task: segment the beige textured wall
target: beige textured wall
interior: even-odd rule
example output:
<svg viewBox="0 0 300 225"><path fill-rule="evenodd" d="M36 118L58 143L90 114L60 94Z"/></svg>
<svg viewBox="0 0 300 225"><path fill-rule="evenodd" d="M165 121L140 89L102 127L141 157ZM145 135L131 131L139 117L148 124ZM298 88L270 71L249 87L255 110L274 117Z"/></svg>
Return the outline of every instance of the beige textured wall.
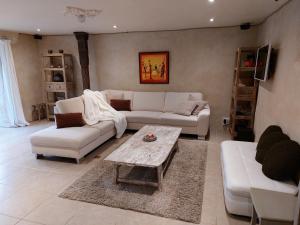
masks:
<svg viewBox="0 0 300 225"><path fill-rule="evenodd" d="M19 34L17 39L13 40L12 45L12 49L16 71L18 81L19 85L22 102L24 113L27 120L30 121L32 120L32 105L38 104L43 102L42 96L41 81L41 77L40 58L38 54L38 44L36 40L30 35Z"/></svg>
<svg viewBox="0 0 300 225"><path fill-rule="evenodd" d="M278 50L278 60L275 73L273 78L264 83L261 82L259 90L255 124L256 138L259 138L264 129L271 124L279 124L287 134L292 138L300 142L300 65L300 0L294 0L283 8L267 20L259 29L259 45L269 42Z"/></svg>
<svg viewBox="0 0 300 225"><path fill-rule="evenodd" d="M210 104L212 109L213 120L216 120L221 125L221 116L229 114L231 90L232 86L235 51L239 46L249 46L256 45L257 28L255 27L247 31L243 31L237 28L227 28L199 29L180 31L146 32L94 35L93 38L96 54L96 68L100 89L120 89L150 91L199 91L203 93ZM142 51L162 51L166 50L170 52L170 85L159 85L139 84L138 53Z"/></svg>

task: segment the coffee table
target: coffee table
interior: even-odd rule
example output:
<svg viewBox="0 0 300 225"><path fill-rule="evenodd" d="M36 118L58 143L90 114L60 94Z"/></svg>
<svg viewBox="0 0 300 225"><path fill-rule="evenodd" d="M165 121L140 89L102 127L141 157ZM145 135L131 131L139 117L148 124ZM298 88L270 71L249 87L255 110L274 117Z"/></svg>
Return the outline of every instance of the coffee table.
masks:
<svg viewBox="0 0 300 225"><path fill-rule="evenodd" d="M140 185L147 185L157 187L161 190L162 188L162 180L165 172L172 158L173 152L174 154L178 147L178 139L182 129L181 128L164 126L154 126L146 125L137 132L123 144L117 149L105 158L104 160L110 161L114 163L114 179L115 183L128 183ZM142 168L151 168L156 169L157 177L157 182L123 178L119 177L119 171L120 167L125 165L133 167ZM157 136L157 140L153 142L147 142L143 141L143 137L148 133L152 133Z"/></svg>

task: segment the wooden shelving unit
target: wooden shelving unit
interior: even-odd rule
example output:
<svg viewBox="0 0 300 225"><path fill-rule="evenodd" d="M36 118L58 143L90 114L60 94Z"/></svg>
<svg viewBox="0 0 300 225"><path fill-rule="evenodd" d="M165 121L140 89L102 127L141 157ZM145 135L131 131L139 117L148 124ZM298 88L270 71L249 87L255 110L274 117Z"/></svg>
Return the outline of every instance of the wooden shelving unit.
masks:
<svg viewBox="0 0 300 225"><path fill-rule="evenodd" d="M50 121L54 119L54 110L55 102L59 100L66 99L74 96L73 89L73 63L71 54L57 53L47 54L43 55L43 64L44 98L46 103L47 113L47 117Z"/></svg>
<svg viewBox="0 0 300 225"><path fill-rule="evenodd" d="M236 52L236 56L234 74L231 103L230 114L230 119L231 123L229 128L232 138L235 139L237 134L237 129L242 128L248 128L253 130L255 114L255 110L257 101L258 82L254 78L256 54L257 52L257 48L239 48Z"/></svg>

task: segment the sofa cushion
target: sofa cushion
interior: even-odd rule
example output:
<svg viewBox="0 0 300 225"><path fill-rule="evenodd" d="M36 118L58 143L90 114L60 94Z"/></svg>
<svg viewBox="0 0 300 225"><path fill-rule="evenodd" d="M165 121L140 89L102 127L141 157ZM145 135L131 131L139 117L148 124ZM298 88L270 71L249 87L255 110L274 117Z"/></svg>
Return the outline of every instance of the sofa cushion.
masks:
<svg viewBox="0 0 300 225"><path fill-rule="evenodd" d="M110 102L110 104L115 110L120 111L131 111L131 100L125 100L115 99L111 99Z"/></svg>
<svg viewBox="0 0 300 225"><path fill-rule="evenodd" d="M294 182L281 182L273 180L265 176L262 171L262 165L255 160L256 148L257 143L248 142L232 141L225 141L221 143L221 156L224 184L224 188L234 196L242 196L250 198L250 188L253 187L276 191L286 193L297 195L298 190L297 186L292 183Z"/></svg>
<svg viewBox="0 0 300 225"><path fill-rule="evenodd" d="M122 94L123 96L123 98L121 99L130 100L132 101L133 97L133 92L131 91L115 90L106 90L102 92L106 93L105 94L105 96L110 95L115 95ZM111 100L107 99L107 102L110 103L110 101Z"/></svg>
<svg viewBox="0 0 300 225"><path fill-rule="evenodd" d="M188 101L189 97L189 93L171 92L167 92L165 98L164 112L176 112L178 108L178 103L180 102L184 102Z"/></svg>
<svg viewBox="0 0 300 225"><path fill-rule="evenodd" d="M262 163L263 163L265 157L267 157L272 154L271 149L273 145L279 142L290 139L287 135L282 133L283 132L271 132L273 133L269 133L260 138L260 139L257 146L257 152L255 158L257 162Z"/></svg>
<svg viewBox="0 0 300 225"><path fill-rule="evenodd" d="M193 93L189 93L189 100L194 100L195 101L202 100L203 102L203 94L199 92L195 92Z"/></svg>
<svg viewBox="0 0 300 225"><path fill-rule="evenodd" d="M120 92L121 93L117 92L117 93L108 92L106 95L106 99L109 104L111 104L111 100L114 99L123 100L124 98L124 94Z"/></svg>
<svg viewBox="0 0 300 225"><path fill-rule="evenodd" d="M290 180L294 180L298 184L299 179L298 176L298 172L300 168L300 147L298 143L294 141L290 140L286 140L273 145L270 150L272 154L268 154L264 159L262 169L263 173L269 178L281 181Z"/></svg>
<svg viewBox="0 0 300 225"><path fill-rule="evenodd" d="M84 126L87 127L91 127L97 129L99 131L99 135L103 135L115 129L114 122L112 121L103 121L96 124L90 126L88 125Z"/></svg>
<svg viewBox="0 0 300 225"><path fill-rule="evenodd" d="M32 145L38 146L42 146L58 148L66 149L67 148L75 149L79 149L87 145L96 139L100 136L99 130L91 127L75 127L58 129L54 126L45 129L37 132L31 135L31 141Z"/></svg>
<svg viewBox="0 0 300 225"><path fill-rule="evenodd" d="M182 92L166 92L164 111L165 112L174 112L176 111L178 106L177 106L179 102L185 102L189 100L192 101L199 101L203 100L203 97L201 93L196 93Z"/></svg>
<svg viewBox="0 0 300 225"><path fill-rule="evenodd" d="M76 112L84 113L84 105L82 96L79 97L71 98L70 99L62 100L56 102L56 108L58 109L58 113L78 113Z"/></svg>
<svg viewBox="0 0 300 225"><path fill-rule="evenodd" d="M175 113L180 115L189 116L190 116L192 112L196 105L194 102L190 101L187 101L183 102L179 102L177 108L174 112Z"/></svg>
<svg viewBox="0 0 300 225"><path fill-rule="evenodd" d="M58 129L62 128L71 127L81 127L85 125L85 123L83 119L82 113L67 113L63 114L55 114L55 117L56 125Z"/></svg>
<svg viewBox="0 0 300 225"><path fill-rule="evenodd" d="M161 121L161 124L166 125L178 126L193 127L197 126L198 118L197 116L187 116L171 113L162 113L160 117Z"/></svg>
<svg viewBox="0 0 300 225"><path fill-rule="evenodd" d="M207 102L202 100L198 100L196 106L192 112L191 114L197 116L199 115L200 111L201 111L206 107L208 103Z"/></svg>
<svg viewBox="0 0 300 225"><path fill-rule="evenodd" d="M121 111L126 117L128 123L137 123L154 124L152 123L157 124L161 122L160 117L163 114L160 112L142 111Z"/></svg>
<svg viewBox="0 0 300 225"><path fill-rule="evenodd" d="M133 97L132 110L137 111L154 111L159 112L163 111L165 99L165 93L163 92L134 92Z"/></svg>

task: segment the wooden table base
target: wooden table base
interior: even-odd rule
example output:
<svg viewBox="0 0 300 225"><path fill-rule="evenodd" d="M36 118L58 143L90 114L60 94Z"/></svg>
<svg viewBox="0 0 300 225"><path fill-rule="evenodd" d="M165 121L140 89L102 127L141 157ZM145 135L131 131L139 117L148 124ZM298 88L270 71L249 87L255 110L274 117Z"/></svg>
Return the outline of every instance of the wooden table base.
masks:
<svg viewBox="0 0 300 225"><path fill-rule="evenodd" d="M115 184L121 183L125 183L139 185L149 186L156 187L161 191L163 187L162 181L165 173L174 155L178 149L178 143L177 141L173 148L165 162L161 165L155 168L157 172L157 182L147 181L138 180L132 179L123 178L119 177L119 171L122 164L116 163L114 165L114 180ZM133 166L131 165L125 165L126 166Z"/></svg>

